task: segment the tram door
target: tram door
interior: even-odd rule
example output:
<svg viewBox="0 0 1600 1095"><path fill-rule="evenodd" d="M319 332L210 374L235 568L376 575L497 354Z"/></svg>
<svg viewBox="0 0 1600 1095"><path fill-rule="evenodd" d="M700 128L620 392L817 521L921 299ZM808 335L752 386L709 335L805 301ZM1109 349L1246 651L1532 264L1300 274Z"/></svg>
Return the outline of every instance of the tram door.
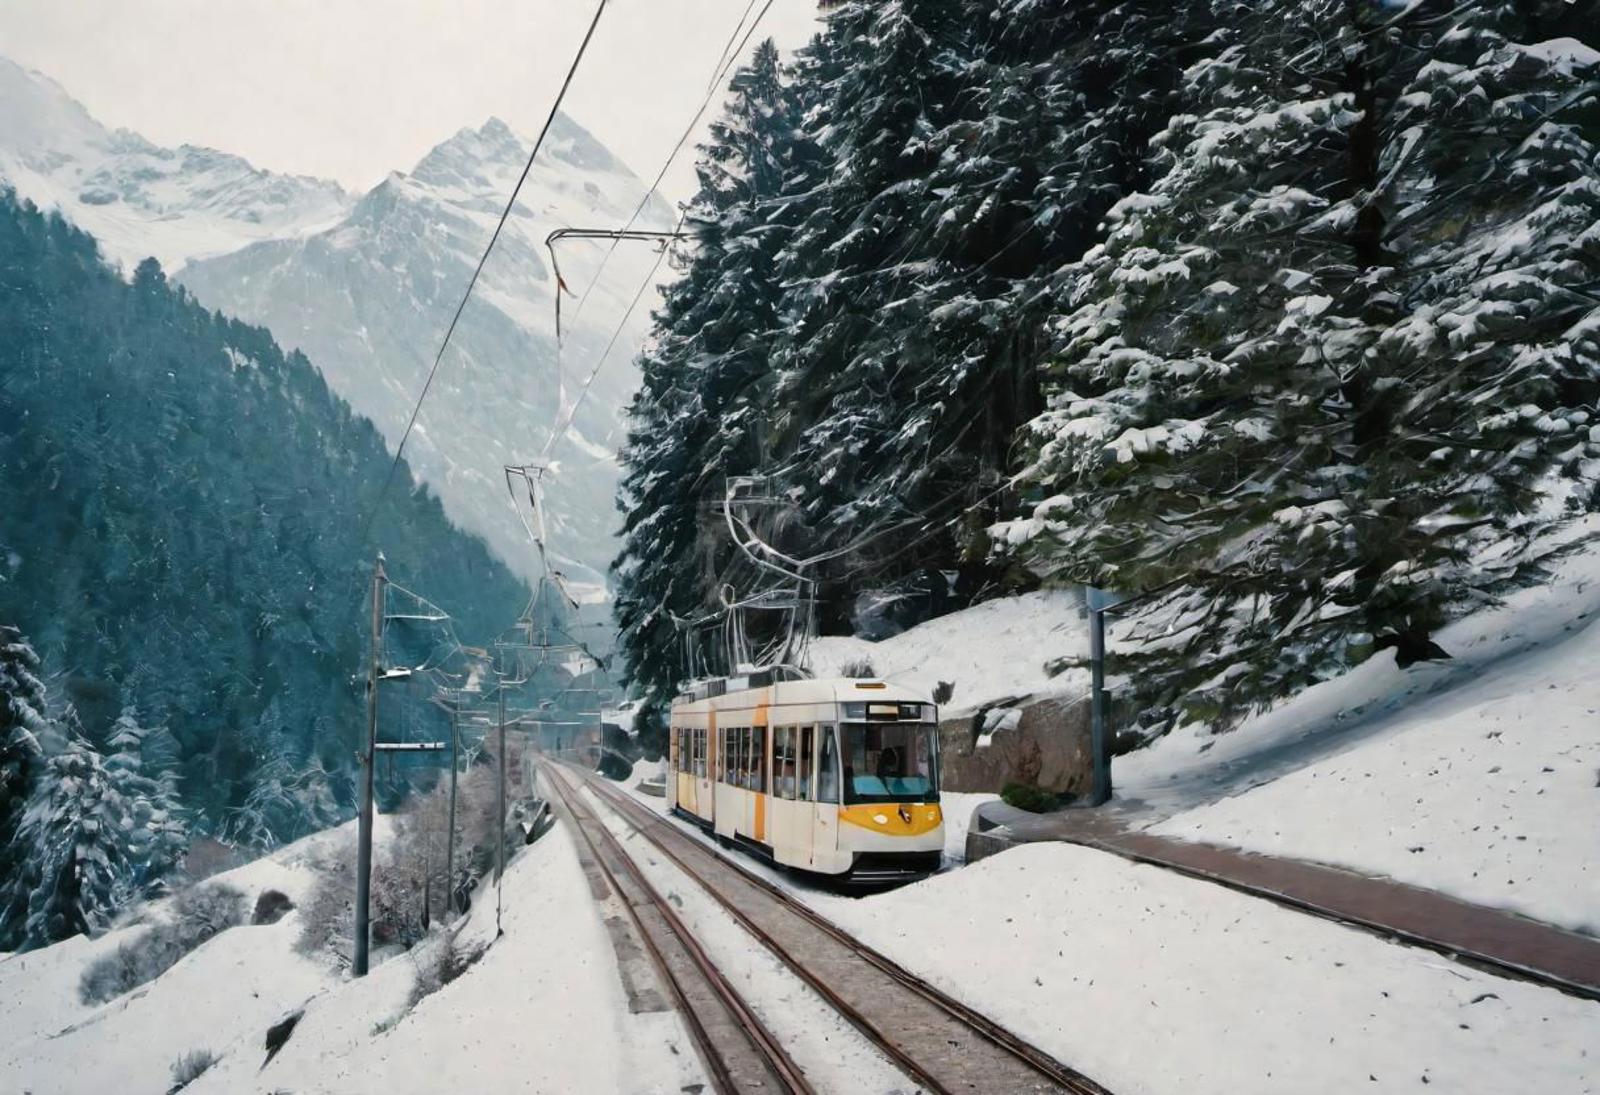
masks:
<svg viewBox="0 0 1600 1095"><path fill-rule="evenodd" d="M806 776L809 771L809 752L812 728L799 726L778 726L773 729L773 774L771 799L772 821L771 842L780 861L805 866L811 863L811 812Z"/></svg>
<svg viewBox="0 0 1600 1095"><path fill-rule="evenodd" d="M839 848L838 817L842 786L839 755L834 725L824 724L815 727L815 764L811 777L811 792L814 803L811 842L811 854L814 863L821 863L826 870L835 858Z"/></svg>
<svg viewBox="0 0 1600 1095"><path fill-rule="evenodd" d="M680 748L681 728L674 722L669 727L669 758L667 787L668 805L673 808L680 804L679 788L680 774Z"/></svg>

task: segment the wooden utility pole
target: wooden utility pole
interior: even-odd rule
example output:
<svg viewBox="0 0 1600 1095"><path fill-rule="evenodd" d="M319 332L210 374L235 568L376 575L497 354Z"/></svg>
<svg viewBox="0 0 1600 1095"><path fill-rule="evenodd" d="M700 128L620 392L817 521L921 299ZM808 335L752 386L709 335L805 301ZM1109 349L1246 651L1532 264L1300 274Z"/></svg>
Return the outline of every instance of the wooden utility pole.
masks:
<svg viewBox="0 0 1600 1095"><path fill-rule="evenodd" d="M353 976L365 976L368 971L370 935L370 896L374 810L374 775L377 750L377 686L381 675L382 635L386 579L383 556L380 551L375 562L372 591L371 636L371 655L367 688L368 719L366 748L362 760L362 788L358 827L357 882L355 905L355 933L352 967Z"/></svg>
<svg viewBox="0 0 1600 1095"><path fill-rule="evenodd" d="M446 895L448 919L456 916L456 891L453 871L456 833L459 727L459 697L456 697L451 708L451 766L447 830L446 867Z"/></svg>
<svg viewBox="0 0 1600 1095"><path fill-rule="evenodd" d="M499 777L497 795L497 816L498 822L497 845L497 862L496 875L497 881L503 876L505 864L506 782L507 761L506 754L506 727L505 682L503 678L499 683L498 694L498 757Z"/></svg>

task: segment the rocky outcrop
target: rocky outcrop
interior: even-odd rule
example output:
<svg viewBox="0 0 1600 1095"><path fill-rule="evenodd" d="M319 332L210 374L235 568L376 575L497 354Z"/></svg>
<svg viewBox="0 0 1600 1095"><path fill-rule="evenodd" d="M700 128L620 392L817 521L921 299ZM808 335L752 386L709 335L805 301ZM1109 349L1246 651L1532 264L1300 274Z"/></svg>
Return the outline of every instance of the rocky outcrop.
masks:
<svg viewBox="0 0 1600 1095"><path fill-rule="evenodd" d="M1081 795L1089 791L1091 778L1090 711L1087 696L1043 698L1006 707L982 709L971 716L946 719L940 723L941 787L952 791L999 792L1009 782L1028 784L1061 794Z"/></svg>

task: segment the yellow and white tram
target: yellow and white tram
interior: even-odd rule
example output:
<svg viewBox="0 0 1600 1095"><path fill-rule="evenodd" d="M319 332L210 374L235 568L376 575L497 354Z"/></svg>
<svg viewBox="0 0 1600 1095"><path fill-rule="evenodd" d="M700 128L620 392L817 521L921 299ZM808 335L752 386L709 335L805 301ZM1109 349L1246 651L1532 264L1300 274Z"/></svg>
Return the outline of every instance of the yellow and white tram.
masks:
<svg viewBox="0 0 1600 1095"><path fill-rule="evenodd" d="M674 812L714 833L722 842L742 845L782 865L865 883L889 882L925 876L939 868L943 843L942 811L939 804L937 712L929 697L888 682L856 679L776 680L764 672L746 677L701 682L673 702L666 793Z"/></svg>

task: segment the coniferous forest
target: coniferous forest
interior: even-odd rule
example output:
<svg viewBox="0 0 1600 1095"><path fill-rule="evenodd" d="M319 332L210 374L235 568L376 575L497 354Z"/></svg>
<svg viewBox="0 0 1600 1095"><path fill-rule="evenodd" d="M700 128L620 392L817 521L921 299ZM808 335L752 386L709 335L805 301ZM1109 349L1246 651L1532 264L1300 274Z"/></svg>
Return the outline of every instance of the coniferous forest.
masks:
<svg viewBox="0 0 1600 1095"><path fill-rule="evenodd" d="M866 0L833 5L824 31L788 62L764 45L741 71L706 147L687 221L696 239L656 316L625 454L619 620L629 670L658 713L688 668L722 669L715 633L728 589L761 588L760 568L734 550L719 510L730 477L763 476L767 544L812 561L819 628L829 634L904 623L1017 589L1088 582L1133 596L1117 630L1127 709L1152 734L1193 719L1224 727L1248 711L1390 648L1401 663L1446 655L1433 636L1453 615L1539 576L1573 517L1595 510L1600 430L1600 6L1590 0L1269 0L1082 0Z"/></svg>
<svg viewBox="0 0 1600 1095"><path fill-rule="evenodd" d="M359 673L367 647L371 556L381 545L397 581L419 573L465 634L495 632L528 591L478 541L452 527L434 496L412 485L407 469L366 535L392 457L375 428L332 394L310 361L280 350L268 332L211 313L169 284L153 259L140 265L129 284L102 264L92 237L0 193L0 626L0 949L37 945L84 930L162 879L192 837L207 835L262 848L320 828L352 814L357 745L365 729Z"/></svg>

